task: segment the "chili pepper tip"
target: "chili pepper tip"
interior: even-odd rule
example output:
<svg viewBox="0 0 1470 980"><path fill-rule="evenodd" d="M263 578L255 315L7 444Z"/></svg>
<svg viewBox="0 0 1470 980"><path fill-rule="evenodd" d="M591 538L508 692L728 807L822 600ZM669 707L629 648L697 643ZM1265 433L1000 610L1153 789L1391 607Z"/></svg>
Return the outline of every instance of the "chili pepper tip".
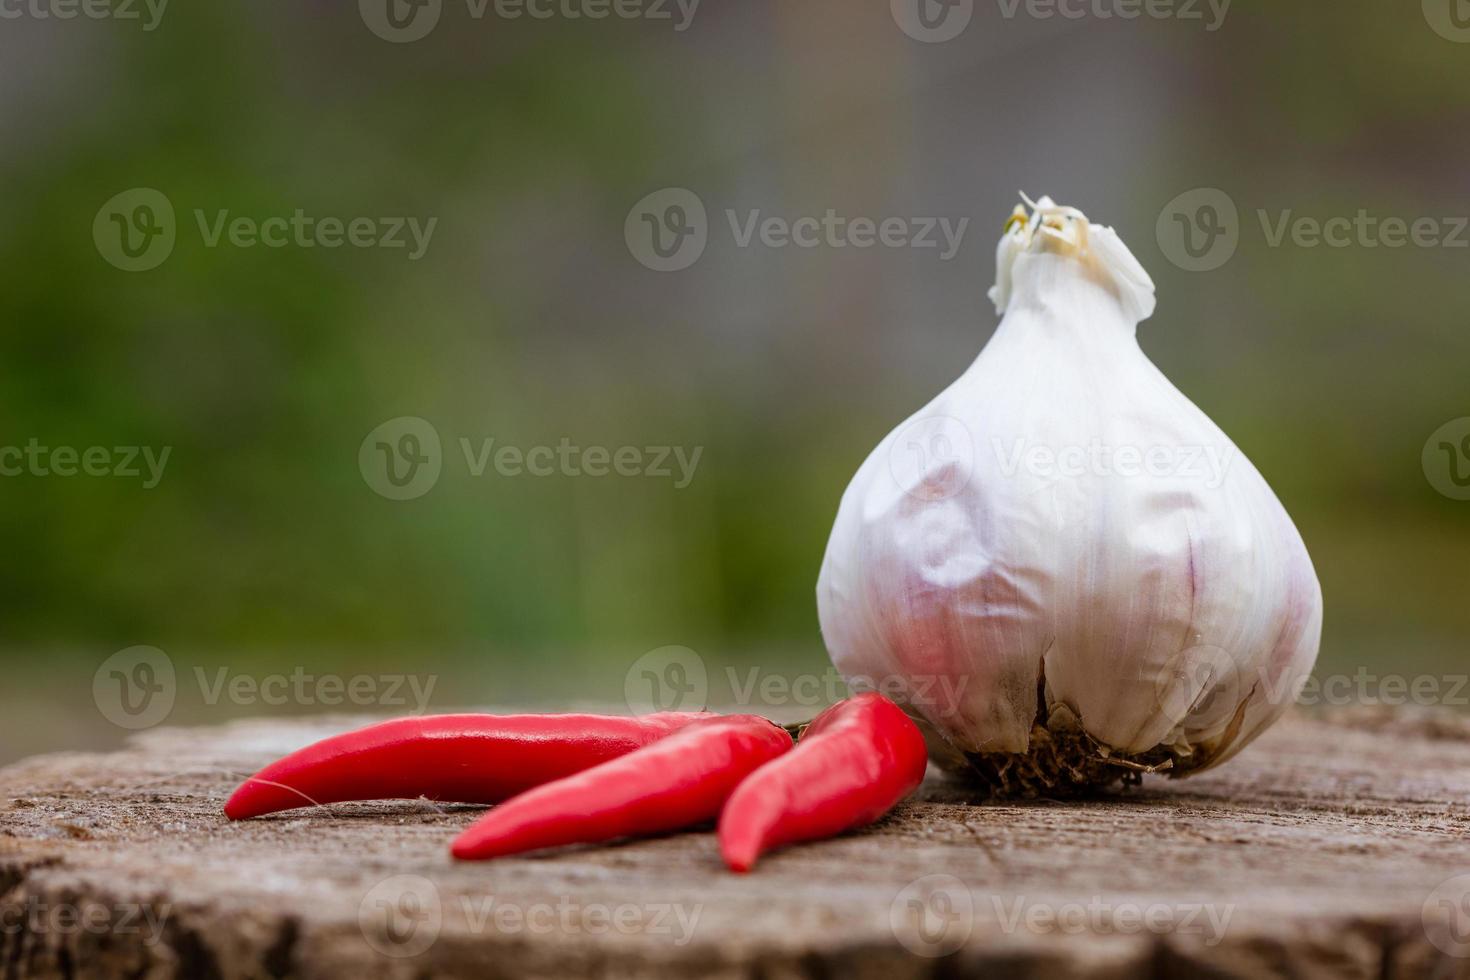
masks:
<svg viewBox="0 0 1470 980"><path fill-rule="evenodd" d="M718 829L722 856L732 871L748 872L762 853L787 844L830 837L876 820L922 782L928 755L921 732L897 705L875 692L859 694L827 709L808 726L793 751L770 760L742 781L723 807Z"/></svg>
<svg viewBox="0 0 1470 980"><path fill-rule="evenodd" d="M527 789L586 769L632 751L707 716L701 713L659 713L636 717L589 715L513 715L461 714L397 718L324 739L273 762L242 783L224 804L224 815L231 820L242 820L278 811L354 800L419 798L466 803L498 803Z"/></svg>
<svg viewBox="0 0 1470 980"><path fill-rule="evenodd" d="M689 724L661 740L590 769L528 791L491 810L459 835L451 844L451 854L459 860L479 860L570 844L593 843L683 829L715 818L741 781L763 764L791 749L792 740L782 727L756 715L716 716Z"/></svg>

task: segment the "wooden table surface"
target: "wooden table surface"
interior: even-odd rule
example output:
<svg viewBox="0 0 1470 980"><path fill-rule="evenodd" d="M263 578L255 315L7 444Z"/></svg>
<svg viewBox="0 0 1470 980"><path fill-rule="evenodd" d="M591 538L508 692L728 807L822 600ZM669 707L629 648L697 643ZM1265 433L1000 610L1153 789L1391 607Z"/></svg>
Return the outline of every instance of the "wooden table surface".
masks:
<svg viewBox="0 0 1470 980"><path fill-rule="evenodd" d="M0 964L4 977L368 977L875 977L980 975L999 977L1470 977L1470 719L1358 709L1330 714L1293 714L1223 769L1179 782L1157 778L1094 800L973 804L964 789L932 774L921 795L869 830L771 855L747 877L725 872L709 831L476 864L453 863L446 845L478 808L413 802L338 805L232 824L221 817L220 804L240 778L287 750L366 719L254 720L207 729L155 729L116 753L43 755L0 771L0 789L11 802L0 814Z"/></svg>

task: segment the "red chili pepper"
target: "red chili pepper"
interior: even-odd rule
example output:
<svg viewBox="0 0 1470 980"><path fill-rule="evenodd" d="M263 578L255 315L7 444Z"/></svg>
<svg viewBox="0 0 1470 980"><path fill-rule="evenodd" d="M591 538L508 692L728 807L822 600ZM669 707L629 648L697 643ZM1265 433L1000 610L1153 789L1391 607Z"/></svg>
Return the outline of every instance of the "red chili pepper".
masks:
<svg viewBox="0 0 1470 980"><path fill-rule="evenodd" d="M735 788L750 772L790 749L793 741L785 730L765 718L743 714L698 721L653 744L573 776L533 789L495 808L463 832L453 843L452 854L459 859L483 859L543 848L665 832L712 820Z"/></svg>
<svg viewBox="0 0 1470 980"><path fill-rule="evenodd" d="M897 705L878 693L864 693L839 703L821 713L803 732L794 751L763 766L742 783L725 806L719 821L720 848L728 866L738 872L748 871L763 852L797 841L825 838L876 820L922 783L928 755L922 733Z"/></svg>
<svg viewBox="0 0 1470 980"><path fill-rule="evenodd" d="M503 716L468 714L400 718L324 739L272 763L240 786L225 804L225 816L237 820L283 810L351 800L427 798L451 802L498 803L539 784L566 777L643 747L688 724L714 717L698 713L658 713L636 718L580 714Z"/></svg>

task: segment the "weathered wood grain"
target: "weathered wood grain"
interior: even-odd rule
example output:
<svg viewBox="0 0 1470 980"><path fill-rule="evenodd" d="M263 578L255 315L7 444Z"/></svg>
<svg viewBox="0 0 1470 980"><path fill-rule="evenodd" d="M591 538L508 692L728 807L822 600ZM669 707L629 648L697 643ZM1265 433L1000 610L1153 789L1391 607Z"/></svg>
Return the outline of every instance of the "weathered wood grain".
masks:
<svg viewBox="0 0 1470 980"><path fill-rule="evenodd" d="M710 832L478 864L451 863L446 844L477 808L413 803L347 804L232 824L220 816L220 804L239 778L286 750L364 719L242 722L211 729L154 731L115 754L42 756L0 771L0 789L11 801L0 815L0 969L6 977L476 976L481 977L659 976L900 978L978 974L1001 977L1470 977L1470 723L1458 717L1360 711L1319 717L1292 716L1221 771L1082 801L970 805L964 789L932 775L921 796L866 832L773 854L747 877L724 872Z"/></svg>

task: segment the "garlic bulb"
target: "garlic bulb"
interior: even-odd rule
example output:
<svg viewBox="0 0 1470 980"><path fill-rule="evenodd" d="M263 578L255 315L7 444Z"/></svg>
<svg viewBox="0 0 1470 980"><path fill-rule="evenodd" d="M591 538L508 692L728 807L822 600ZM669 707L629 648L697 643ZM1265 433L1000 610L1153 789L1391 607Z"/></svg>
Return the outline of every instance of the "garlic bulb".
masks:
<svg viewBox="0 0 1470 980"><path fill-rule="evenodd" d="M842 499L817 585L819 616L829 654L852 688L884 690L925 723L939 762L965 763L1002 791L1035 792L1106 783L1149 771L1192 772L1230 758L1277 718L1297 695L1315 660L1323 617L1320 587L1300 535L1264 479L1215 424L1170 383L1138 348L1135 326L1154 311L1153 282L1114 231L1044 197L1029 211L1018 206L999 242L993 299L1002 322L977 359L948 389L887 437L861 466Z"/></svg>

